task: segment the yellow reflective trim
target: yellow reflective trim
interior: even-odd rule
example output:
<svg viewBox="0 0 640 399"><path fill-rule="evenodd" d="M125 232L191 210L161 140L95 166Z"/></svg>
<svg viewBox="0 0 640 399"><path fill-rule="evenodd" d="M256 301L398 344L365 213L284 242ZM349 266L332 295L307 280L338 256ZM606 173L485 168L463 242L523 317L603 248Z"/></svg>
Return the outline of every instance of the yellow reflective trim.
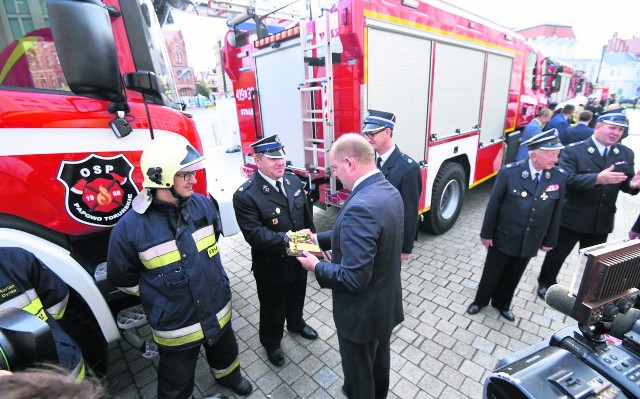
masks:
<svg viewBox="0 0 640 399"><path fill-rule="evenodd" d="M196 241L196 246L199 253L203 250L216 244L215 235L211 235L209 236L204 238L198 241Z"/></svg>
<svg viewBox="0 0 640 399"><path fill-rule="evenodd" d="M22 56L26 54L38 41L38 37L24 37L17 40L16 46L8 58L0 74L0 84L3 84L6 77L10 71Z"/></svg>
<svg viewBox="0 0 640 399"><path fill-rule="evenodd" d="M232 316L232 309L231 302L230 300L221 311L216 314L217 317L219 322L220 327L222 330L227 323L228 323Z"/></svg>
<svg viewBox="0 0 640 399"><path fill-rule="evenodd" d="M42 320L46 322L48 318L45 312L42 304L39 298L35 298L27 305L22 308L24 310L36 316Z"/></svg>
<svg viewBox="0 0 640 399"><path fill-rule="evenodd" d="M81 359L80 362L73 371L73 374L77 375L75 379L77 383L79 383L83 381L86 374L86 370L85 365L83 359Z"/></svg>
<svg viewBox="0 0 640 399"><path fill-rule="evenodd" d="M141 259L142 264L148 269L153 269L166 266L172 263L180 261L180 252L177 250L164 254L148 260Z"/></svg>
<svg viewBox="0 0 640 399"><path fill-rule="evenodd" d="M215 256L219 252L218 243L217 243L212 246L213 247L208 248L207 252L209 257L211 258Z"/></svg>
<svg viewBox="0 0 640 399"><path fill-rule="evenodd" d="M215 379L219 379L224 377L228 375L232 372L240 365L239 358L235 358L237 359L227 368L222 370L213 369L212 367L212 372Z"/></svg>
<svg viewBox="0 0 640 399"><path fill-rule="evenodd" d="M166 338L158 337L154 331L153 337L155 342L161 345L172 347L174 346L178 346L198 341L204 338L204 334L202 330L200 330L180 337L170 338Z"/></svg>

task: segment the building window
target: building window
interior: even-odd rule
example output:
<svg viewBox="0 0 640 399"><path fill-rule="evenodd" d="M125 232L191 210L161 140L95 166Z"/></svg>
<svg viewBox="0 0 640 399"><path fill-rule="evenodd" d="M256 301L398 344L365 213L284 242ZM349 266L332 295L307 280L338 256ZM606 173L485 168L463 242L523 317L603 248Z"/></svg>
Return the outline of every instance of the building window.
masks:
<svg viewBox="0 0 640 399"><path fill-rule="evenodd" d="M182 52L181 48L177 45L175 45L174 50L176 62L178 64L182 64Z"/></svg>

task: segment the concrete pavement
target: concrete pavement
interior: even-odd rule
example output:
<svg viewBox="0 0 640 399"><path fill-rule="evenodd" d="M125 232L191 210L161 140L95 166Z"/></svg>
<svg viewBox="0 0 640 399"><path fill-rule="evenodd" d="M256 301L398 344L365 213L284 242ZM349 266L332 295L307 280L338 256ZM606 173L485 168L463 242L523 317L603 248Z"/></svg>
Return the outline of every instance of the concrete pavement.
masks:
<svg viewBox="0 0 640 399"><path fill-rule="evenodd" d="M390 398L481 398L484 378L492 371L499 359L516 351L549 338L554 331L573 323L571 319L550 308L536 296L536 279L544 254L532 259L518 288L512 306L517 321L509 322L499 316L497 311L489 306L473 317L465 313L473 298L481 275L486 251L479 241L478 234L492 185L490 181L468 192L462 212L455 227L443 235L435 236L420 233L412 257L402 268L405 320L396 330L392 338L391 381ZM305 316L308 324L318 330L320 338L312 342L285 333L282 345L286 359L286 365L278 369L269 363L258 339L258 301L251 266L250 249L240 233L220 240L223 262L231 280L234 307L233 324L239 342L241 365L244 373L255 386L250 398L343 398L340 390L343 380L335 328L332 317L331 292L319 287L313 275L309 276ZM124 341L110 344L108 383L115 398L155 398L157 360L146 360ZM205 144L205 152L213 163L208 170L209 177L238 173L241 160L240 153L226 154L223 149ZM615 230L610 239L624 236L640 211L640 198L621 194ZM234 397L230 391L215 384L205 361L202 357L198 364L194 396L198 398L219 392ZM330 207L326 212L315 208L314 215L319 231L331 228L338 210ZM575 250L563 268L560 277L561 283L568 286L578 258ZM640 148L640 129L635 128L625 143L635 150ZM230 195L237 185L234 177L230 182L219 181L220 185L230 184L220 191ZM139 328L140 335L150 337L148 327ZM634 113L632 121L640 122L640 115Z"/></svg>

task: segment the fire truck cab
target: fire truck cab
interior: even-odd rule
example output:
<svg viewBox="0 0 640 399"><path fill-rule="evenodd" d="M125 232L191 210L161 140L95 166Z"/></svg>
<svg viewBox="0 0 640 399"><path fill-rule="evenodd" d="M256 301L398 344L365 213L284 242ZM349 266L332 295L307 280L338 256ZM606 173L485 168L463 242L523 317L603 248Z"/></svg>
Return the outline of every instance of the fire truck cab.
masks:
<svg viewBox="0 0 640 399"><path fill-rule="evenodd" d="M0 246L22 247L34 253L70 286L72 294L65 318L73 320L71 328L77 329L75 336L90 364L104 360L104 344L120 338L125 324L131 327L145 318L138 307L117 322L114 313L131 304L130 300L107 282L105 262L110 230L129 209L142 184L143 174L139 167L141 152L151 139L168 135L183 135L202 153L202 147L195 124L178 103L170 66L155 8L186 5L180 1L120 0L48 0L42 11L45 22L0 48L0 137ZM207 195L206 174L199 175L196 191ZM141 341L129 332L130 342L137 346Z"/></svg>
<svg viewBox="0 0 640 399"><path fill-rule="evenodd" d="M397 121L393 134L394 144L421 164L423 188L418 211L422 216L421 229L441 234L453 226L459 214L466 190L492 178L503 164L505 135L516 130L534 117L540 104L532 86L539 87L542 70L541 58L525 59L525 44L521 35L443 1L359 0L342 0L333 8L310 20L303 19L278 33L270 34L260 27L261 18L250 13L231 22L224 49L226 71L234 85L245 165L244 172L249 176L255 169L250 143L266 135L278 134L286 146L288 167L308 183L311 200L318 206L341 206L348 194L330 173L328 153L334 140L344 133L359 132L368 108L396 113ZM258 28L243 32L237 25L247 19L256 19ZM525 75L529 92L524 90Z"/></svg>

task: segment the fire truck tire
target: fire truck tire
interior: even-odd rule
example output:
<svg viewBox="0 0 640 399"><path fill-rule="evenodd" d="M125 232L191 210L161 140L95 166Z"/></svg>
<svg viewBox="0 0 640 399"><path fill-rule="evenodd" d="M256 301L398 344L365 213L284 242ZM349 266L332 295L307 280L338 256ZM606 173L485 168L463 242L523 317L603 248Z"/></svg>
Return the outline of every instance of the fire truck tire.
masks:
<svg viewBox="0 0 640 399"><path fill-rule="evenodd" d="M441 234L449 230L455 223L459 215L464 199L466 188L466 176L463 167L457 163L448 162L442 165L434 181L432 194L432 198L430 210L426 213L424 218L420 223L420 229L428 233L437 234Z"/></svg>
<svg viewBox="0 0 640 399"><path fill-rule="evenodd" d="M68 303L63 317L59 322L62 327L75 341L80 346L85 364L93 373L100 377L106 375L107 367L107 344L104 338L97 322L93 314L88 306L80 296L75 291L70 290Z"/></svg>

